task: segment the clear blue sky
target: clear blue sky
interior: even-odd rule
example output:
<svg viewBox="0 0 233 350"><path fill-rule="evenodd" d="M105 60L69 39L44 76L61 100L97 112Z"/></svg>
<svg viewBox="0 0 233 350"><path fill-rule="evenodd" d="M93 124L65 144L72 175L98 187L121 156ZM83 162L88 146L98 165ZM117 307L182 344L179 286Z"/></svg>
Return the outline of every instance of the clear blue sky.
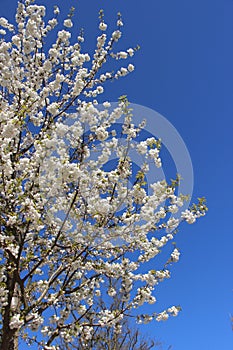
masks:
<svg viewBox="0 0 233 350"><path fill-rule="evenodd" d="M142 0L58 0L36 1L51 8L56 3L66 12L71 5L75 6L78 14L77 28L84 27L89 47L93 47L95 34L97 33L98 9L104 8L106 21L112 24L118 11L122 13L125 25L122 48L140 43L141 48L134 60L136 68L133 74L109 86L108 99L115 101L119 95L127 94L130 101L156 110L168 119L176 128L183 138L192 158L195 180L194 197L207 196L209 210L208 215L192 226L183 225L176 241L182 252L181 260L172 270L172 278L159 286L157 296L159 305L181 304L183 312L177 317L163 323L153 323L143 328L143 332L163 342L165 350L171 344L173 350L233 350L233 334L231 330L230 315L233 311L233 232L232 228L233 204L232 128L233 124L233 0ZM17 0L1 0L0 16L12 17Z"/></svg>

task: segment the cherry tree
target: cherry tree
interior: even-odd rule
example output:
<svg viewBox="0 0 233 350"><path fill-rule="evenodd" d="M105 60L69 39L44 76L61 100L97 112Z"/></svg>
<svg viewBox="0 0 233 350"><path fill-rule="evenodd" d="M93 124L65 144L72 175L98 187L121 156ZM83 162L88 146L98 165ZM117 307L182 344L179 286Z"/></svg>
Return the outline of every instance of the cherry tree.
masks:
<svg viewBox="0 0 233 350"><path fill-rule="evenodd" d="M51 350L59 349L61 344L67 344L71 348L87 348L90 340L97 334L108 331L116 334L121 332L122 322L128 315L135 318L138 323L165 320L170 316L177 316L179 306L169 306L164 310L154 311L150 314L142 314L144 303L155 304L154 288L157 284L170 277L169 265L179 260L179 251L177 247L172 250L167 262L160 270L143 270L143 266L156 257L167 243L172 240L180 221L192 223L207 210L203 200L185 210L177 218L176 213L184 205L185 196L175 194L179 179L168 183L164 180L150 184L150 194L146 186L146 175L150 170L151 163L161 167L160 150L161 142L153 137L140 141L134 149L144 159L141 169L134 174L129 151L144 125L143 119L138 126L133 124L133 118L126 97L121 97L117 106L113 108L107 100L99 107L98 96L104 92L103 83L125 76L134 70L133 64L128 61L138 48L129 48L124 51L115 51L115 43L120 40L123 23L119 13L115 29L110 35L106 34L107 25L104 18L104 13L100 11L99 33L93 57L82 51L84 38L82 32L74 44L71 36L72 18L71 13L59 28L59 7L54 7L54 17L49 20L45 19L45 7L34 4L28 0L18 2L15 24L10 24L6 18L0 18L0 179L0 311L1 331L0 350L17 350L22 343L23 349L34 344L38 349ZM108 59L127 61L115 71L105 69ZM115 125L123 115L122 132L125 142L119 142ZM46 39L52 30L57 34L54 42L48 46ZM113 155L117 161L113 167L105 165ZM122 301L114 308L114 300L116 293Z"/></svg>

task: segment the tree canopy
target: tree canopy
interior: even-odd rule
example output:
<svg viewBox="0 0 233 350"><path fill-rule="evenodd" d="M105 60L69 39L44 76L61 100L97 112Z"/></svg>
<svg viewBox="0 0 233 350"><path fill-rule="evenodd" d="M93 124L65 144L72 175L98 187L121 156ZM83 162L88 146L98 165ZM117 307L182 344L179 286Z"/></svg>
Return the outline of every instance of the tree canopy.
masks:
<svg viewBox="0 0 233 350"><path fill-rule="evenodd" d="M16 14L16 23L11 24L4 18L0 18L0 105L0 278L1 350L16 350L20 341L24 348L35 343L38 349L51 350L60 349L61 344L67 344L71 349L88 347L90 339L105 332L119 333L126 316L134 317L138 323L163 320L178 314L179 306L169 306L164 310L144 314L141 310L144 303L155 304L154 290L157 284L170 277L169 265L179 260L179 249L174 246L165 265L158 270L142 268L160 253L165 245L172 241L181 221L192 223L207 211L203 200L183 211L178 218L176 214L183 205L186 197L175 193L179 178L170 183L155 180L148 191L146 177L152 163L161 168L160 149L162 142L154 137L139 141L135 150L143 159L141 170L133 171L129 150L143 128L144 120L138 125L133 124L133 117L126 97L122 96L114 109L107 100L100 106L98 99L104 90L104 82L124 77L135 69L131 61L114 71L105 70L105 64L109 58L118 61L131 59L137 49L129 47L126 51L115 51L115 44L121 37L123 22L119 13L116 26L110 35L106 34L107 25L101 10L99 29L95 51L92 57L82 50L83 36L81 31L75 44L71 39L72 11L63 24L63 28L58 27L59 9L54 7L54 17L48 21L45 17L45 7L26 0L19 2ZM121 131L124 142L118 140L117 120L123 116ZM51 30L57 33L53 44L45 41ZM116 159L113 167L108 164L112 156ZM120 298L120 304L113 303L116 295Z"/></svg>

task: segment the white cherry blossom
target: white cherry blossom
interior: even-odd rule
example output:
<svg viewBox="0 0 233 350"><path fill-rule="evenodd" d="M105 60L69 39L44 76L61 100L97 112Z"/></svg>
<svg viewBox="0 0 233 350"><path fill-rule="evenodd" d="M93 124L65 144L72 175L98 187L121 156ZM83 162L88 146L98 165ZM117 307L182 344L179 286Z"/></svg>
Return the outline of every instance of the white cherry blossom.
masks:
<svg viewBox="0 0 233 350"><path fill-rule="evenodd" d="M83 49L84 35L68 31L73 24L69 16L59 25L59 7L54 7L54 17L47 20L45 7L37 5L31 0L19 1L14 25L4 18L0 18L0 119L0 310L1 333L0 349L11 349L17 336L24 346L28 342L35 347L51 350L57 350L61 341L65 344L81 344L88 348L90 341L100 327L120 331L123 318L130 314L141 322L161 321L178 314L179 307L171 307L159 313L141 314L144 303L151 303L151 309L156 310L156 285L170 277L169 265L179 260L179 252L176 247L168 258L168 262L155 271L148 268L165 246L170 244L181 221L192 223L205 214L206 208L204 200L186 210L178 217L178 208L183 206L186 197L176 194L176 181L170 183L155 178L153 183L148 184L146 176L152 163L161 168L160 141L153 137L143 139L135 146L137 138L146 122L142 120L139 126L134 123L126 96L121 97L117 106L113 108L108 100L99 105L105 91L103 85L110 80L119 79L134 71L134 65L130 62L123 68L119 59L131 59L137 49L120 49L117 43L122 35L123 23L119 16L116 29L109 33L101 11L99 28L101 32L96 41L96 46L92 55ZM142 167L136 173L133 167L132 150L142 159ZM116 127L121 117L121 139L118 138L119 132ZM121 299L120 306L114 305L116 294ZM116 61L112 68L106 62L110 58ZM54 31L54 35L48 37L50 31Z"/></svg>

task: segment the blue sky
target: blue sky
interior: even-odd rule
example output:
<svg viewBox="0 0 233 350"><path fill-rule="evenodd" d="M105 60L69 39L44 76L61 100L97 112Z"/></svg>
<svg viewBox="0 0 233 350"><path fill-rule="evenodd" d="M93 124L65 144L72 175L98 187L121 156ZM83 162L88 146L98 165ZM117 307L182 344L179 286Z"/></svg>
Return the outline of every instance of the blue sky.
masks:
<svg viewBox="0 0 233 350"><path fill-rule="evenodd" d="M73 5L77 10L77 28L84 27L87 40L87 47L93 47L98 25L98 9L104 8L106 21L110 24L114 22L118 11L122 13L125 24L122 42L122 49L139 44L141 49L134 58L135 72L131 75L108 86L108 99L114 101L122 94L126 94L131 102L146 106L159 112L171 122L181 135L190 153L193 164L195 180L193 198L203 196L207 198L209 210L208 215L193 225L183 225L177 237L176 241L182 253L180 262L172 268L172 278L159 286L157 296L159 305L181 304L183 310L178 317L163 323L153 323L142 328L143 332L164 343L164 349L171 345L173 350L229 350L233 348L233 334L231 330L230 315L233 311L233 274L232 261L233 235L231 222L233 212L232 195L233 197L232 180L233 175L232 156L233 68L233 0L227 0L89 0L49 0L42 0L37 3L47 4L50 10L55 3L65 12ZM17 0L0 0L0 16L12 18Z"/></svg>

